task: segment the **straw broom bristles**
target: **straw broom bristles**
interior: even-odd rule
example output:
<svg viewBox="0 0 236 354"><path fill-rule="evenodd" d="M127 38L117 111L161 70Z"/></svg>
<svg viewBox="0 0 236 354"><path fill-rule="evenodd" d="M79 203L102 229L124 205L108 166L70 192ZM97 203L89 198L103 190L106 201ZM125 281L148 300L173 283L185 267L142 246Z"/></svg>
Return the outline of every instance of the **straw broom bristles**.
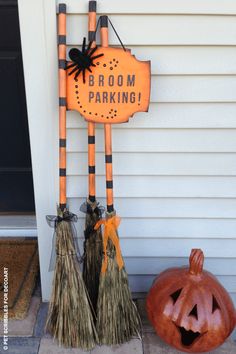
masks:
<svg viewBox="0 0 236 354"><path fill-rule="evenodd" d="M107 258L107 267L105 273L101 272L100 277L99 292L97 306L97 320L96 327L100 344L114 345L123 343L129 341L132 337L137 336L140 338L141 328L141 321L136 307L133 301L129 287L127 274L124 265L120 269L117 263L117 251L111 239L108 239L106 250Z"/></svg>
<svg viewBox="0 0 236 354"><path fill-rule="evenodd" d="M88 199L87 204L87 209L84 236L85 234L84 249L83 278L91 301L94 309L96 311L99 283L99 278L101 270L103 248L101 227L94 231L95 224L100 220L101 216L101 211L98 206L97 202L92 203Z"/></svg>
<svg viewBox="0 0 236 354"><path fill-rule="evenodd" d="M53 287L50 303L46 327L53 337L57 339L60 345L67 347L79 347L86 350L92 349L96 345L97 337L96 330L93 321L93 317L79 266L74 243L73 234L70 222L63 220L57 224L56 233L56 262L54 274Z"/></svg>

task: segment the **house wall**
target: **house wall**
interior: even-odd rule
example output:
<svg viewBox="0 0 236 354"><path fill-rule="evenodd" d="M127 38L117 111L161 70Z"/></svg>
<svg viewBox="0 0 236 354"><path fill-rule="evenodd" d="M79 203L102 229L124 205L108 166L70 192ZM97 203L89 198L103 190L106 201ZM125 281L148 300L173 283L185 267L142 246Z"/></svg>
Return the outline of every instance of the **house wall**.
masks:
<svg viewBox="0 0 236 354"><path fill-rule="evenodd" d="M132 290L136 292L148 291L156 274L168 267L187 264L191 248L202 248L205 254L205 267L216 275L230 293L236 303L236 49L236 1L206 0L159 0L133 1L122 0L116 1L98 0L98 12L108 13L124 44L131 49L138 59L152 59L152 84L151 103L149 113L138 114L127 124L115 126L113 130L115 204L117 212L122 218L120 233L122 251L124 256ZM43 292L44 299L48 301L52 277L47 271L50 253L52 231L46 225L44 214L55 213L56 189L58 182L56 170L57 162L57 99L55 93L57 82L55 69L57 64L55 44L56 38L54 5L41 0L36 3L41 6L43 36L38 41L32 39L32 46L44 45L44 69L40 68L39 73L33 73L33 68L29 68L28 37L33 35L27 32L23 18L28 6L33 9L29 0L19 0L22 18L23 50L26 81L35 185ZM79 208L87 194L87 139L86 124L77 112L68 112L67 130L68 142L68 201L71 211L79 214L78 233L82 238L84 220ZM68 48L82 42L87 33L87 0L67 0L67 38ZM97 197L105 205L104 151L102 126L97 126ZM32 74L39 82L48 81L46 104L43 100L41 105L46 105L45 117L41 117L44 126L36 126L34 115L39 105L27 86L32 86ZM47 152L39 151L37 134L43 134L46 130L51 143L45 141ZM51 183L42 194L42 170L43 166L49 169L47 179ZM110 42L113 46L118 44L115 34L110 30ZM38 153L44 161L38 166Z"/></svg>

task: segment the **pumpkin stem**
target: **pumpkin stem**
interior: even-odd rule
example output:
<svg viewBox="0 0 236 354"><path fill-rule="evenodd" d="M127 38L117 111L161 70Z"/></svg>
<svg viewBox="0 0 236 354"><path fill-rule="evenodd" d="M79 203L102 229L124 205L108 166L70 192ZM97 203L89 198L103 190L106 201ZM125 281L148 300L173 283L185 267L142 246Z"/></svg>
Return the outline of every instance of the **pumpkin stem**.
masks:
<svg viewBox="0 0 236 354"><path fill-rule="evenodd" d="M200 249L192 249L191 254L189 258L189 270L190 274L194 275L198 275L202 273L204 260L204 255L202 250Z"/></svg>

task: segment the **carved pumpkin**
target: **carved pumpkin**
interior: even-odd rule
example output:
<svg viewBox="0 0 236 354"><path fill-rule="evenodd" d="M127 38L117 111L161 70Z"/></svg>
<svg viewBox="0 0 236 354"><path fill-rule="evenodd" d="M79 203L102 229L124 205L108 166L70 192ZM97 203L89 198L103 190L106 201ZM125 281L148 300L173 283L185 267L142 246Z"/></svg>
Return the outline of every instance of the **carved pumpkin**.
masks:
<svg viewBox="0 0 236 354"><path fill-rule="evenodd" d="M190 267L174 268L168 269L160 274L155 280L147 298L147 310L148 316L158 335L169 344L182 351L191 353L208 351L217 347L223 343L235 327L236 317L234 306L228 293L212 274L203 270L204 255L202 251L198 249L193 249L189 259Z"/></svg>

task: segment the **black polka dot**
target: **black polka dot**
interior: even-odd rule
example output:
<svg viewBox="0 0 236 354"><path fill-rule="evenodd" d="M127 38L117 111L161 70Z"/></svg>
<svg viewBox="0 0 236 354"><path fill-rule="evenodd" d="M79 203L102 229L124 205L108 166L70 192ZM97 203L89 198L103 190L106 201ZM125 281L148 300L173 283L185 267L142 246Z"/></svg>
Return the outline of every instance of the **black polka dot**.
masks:
<svg viewBox="0 0 236 354"><path fill-rule="evenodd" d="M82 111L85 113L86 113L86 110Z"/></svg>
<svg viewBox="0 0 236 354"><path fill-rule="evenodd" d="M91 112L88 113L91 115Z"/></svg>
<svg viewBox="0 0 236 354"><path fill-rule="evenodd" d="M106 64L103 64L103 67L106 67Z"/></svg>
<svg viewBox="0 0 236 354"><path fill-rule="evenodd" d="M75 88L78 88L78 85L75 85Z"/></svg>
<svg viewBox="0 0 236 354"><path fill-rule="evenodd" d="M110 70L113 70L113 67L110 67Z"/></svg>

